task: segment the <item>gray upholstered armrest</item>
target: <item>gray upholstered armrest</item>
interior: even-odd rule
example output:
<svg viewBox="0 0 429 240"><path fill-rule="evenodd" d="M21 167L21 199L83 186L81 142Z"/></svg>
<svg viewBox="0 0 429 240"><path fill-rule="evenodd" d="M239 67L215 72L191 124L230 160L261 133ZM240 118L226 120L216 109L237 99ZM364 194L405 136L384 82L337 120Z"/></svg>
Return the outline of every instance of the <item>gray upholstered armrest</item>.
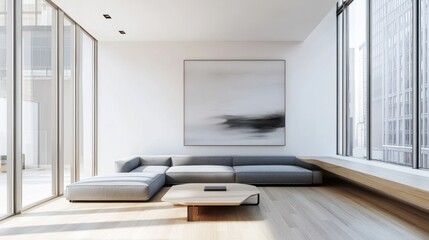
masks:
<svg viewBox="0 0 429 240"><path fill-rule="evenodd" d="M140 166L140 157L130 157L132 158L128 158L115 161L115 171L119 173L122 172L130 172L136 168Z"/></svg>

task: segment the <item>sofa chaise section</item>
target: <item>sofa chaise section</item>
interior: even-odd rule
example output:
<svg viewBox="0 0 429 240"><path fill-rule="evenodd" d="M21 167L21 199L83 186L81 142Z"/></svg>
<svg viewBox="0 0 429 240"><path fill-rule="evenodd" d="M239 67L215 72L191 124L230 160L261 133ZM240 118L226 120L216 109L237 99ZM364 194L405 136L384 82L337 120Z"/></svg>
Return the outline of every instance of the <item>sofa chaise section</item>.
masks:
<svg viewBox="0 0 429 240"><path fill-rule="evenodd" d="M163 187L165 183L165 178L164 174L147 172L132 172L130 173L118 173L107 176L98 176L85 179L67 186L64 194L66 199L72 201L147 201Z"/></svg>

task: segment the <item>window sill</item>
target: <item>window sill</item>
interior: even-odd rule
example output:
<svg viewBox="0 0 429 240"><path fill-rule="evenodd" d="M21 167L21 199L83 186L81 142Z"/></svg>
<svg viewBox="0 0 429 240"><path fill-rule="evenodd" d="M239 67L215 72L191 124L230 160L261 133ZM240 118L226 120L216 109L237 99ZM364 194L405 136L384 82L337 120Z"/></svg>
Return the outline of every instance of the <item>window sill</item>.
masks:
<svg viewBox="0 0 429 240"><path fill-rule="evenodd" d="M429 171L425 170L411 169L413 168L377 161L371 161L349 157L337 156L333 157L297 157L301 160L316 165L325 170L333 173L350 180L366 186L389 195L393 197L411 204L423 209L429 212Z"/></svg>

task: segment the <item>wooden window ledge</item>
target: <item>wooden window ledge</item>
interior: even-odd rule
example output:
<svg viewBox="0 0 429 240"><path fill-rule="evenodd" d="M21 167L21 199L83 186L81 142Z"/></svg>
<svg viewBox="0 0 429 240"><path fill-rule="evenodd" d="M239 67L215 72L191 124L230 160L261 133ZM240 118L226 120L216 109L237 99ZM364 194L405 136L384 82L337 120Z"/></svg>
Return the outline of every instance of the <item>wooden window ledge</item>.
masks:
<svg viewBox="0 0 429 240"><path fill-rule="evenodd" d="M376 161L368 161L363 159L359 159L348 157L337 156L333 157L297 157L303 161L315 165L327 171L357 183L378 191L415 206L429 212L429 171L421 169L413 169L409 167Z"/></svg>

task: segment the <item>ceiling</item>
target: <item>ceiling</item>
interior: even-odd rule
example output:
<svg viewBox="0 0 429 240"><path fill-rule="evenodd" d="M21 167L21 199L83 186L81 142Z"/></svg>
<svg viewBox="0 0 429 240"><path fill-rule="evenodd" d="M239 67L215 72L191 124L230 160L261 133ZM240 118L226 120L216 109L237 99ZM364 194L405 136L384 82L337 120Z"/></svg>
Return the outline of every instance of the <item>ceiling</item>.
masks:
<svg viewBox="0 0 429 240"><path fill-rule="evenodd" d="M51 0L56 4L85 29L100 41L303 41L312 31L329 11L335 7L336 0ZM107 13L113 18L108 20L102 16ZM126 35L119 34L118 30L124 30Z"/></svg>

